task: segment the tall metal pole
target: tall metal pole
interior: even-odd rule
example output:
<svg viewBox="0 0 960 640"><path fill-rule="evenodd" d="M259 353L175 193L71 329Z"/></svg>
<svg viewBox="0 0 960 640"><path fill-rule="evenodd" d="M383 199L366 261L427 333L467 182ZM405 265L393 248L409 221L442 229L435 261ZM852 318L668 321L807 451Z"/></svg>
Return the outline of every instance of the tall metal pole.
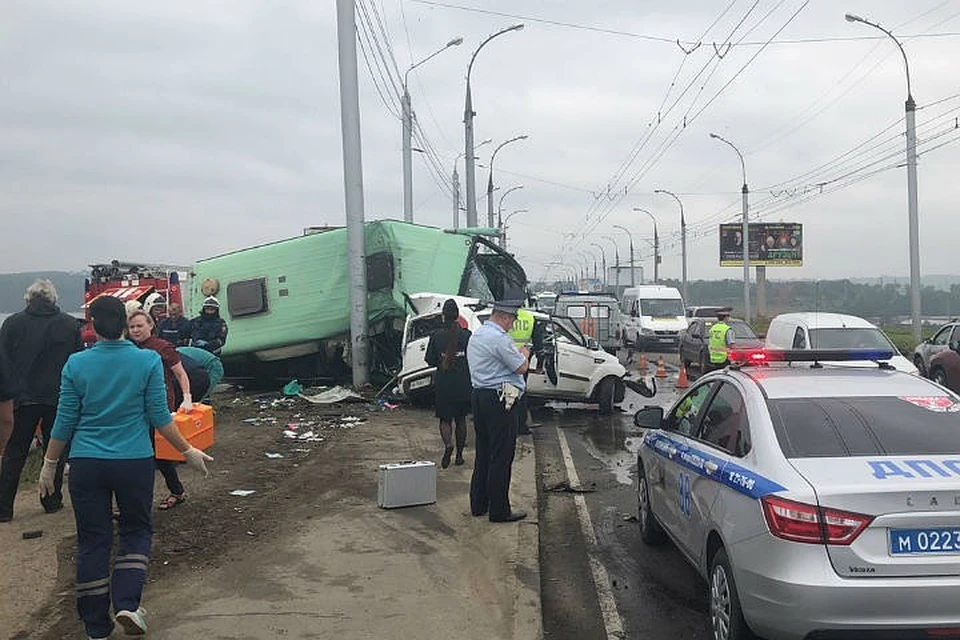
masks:
<svg viewBox="0 0 960 640"><path fill-rule="evenodd" d="M513 142L527 139L528 135L520 135L503 142L496 147L491 155L489 167L487 190L487 203L488 225L491 229L494 225L494 213L492 200L494 187L493 178L493 170L495 158L500 149Z"/></svg>
<svg viewBox="0 0 960 640"><path fill-rule="evenodd" d="M504 191L498 202L497 211L497 226L502 217L502 203L506 196L515 191L524 188L524 185L516 185ZM491 228L494 226L492 211L488 215L488 221Z"/></svg>
<svg viewBox="0 0 960 640"><path fill-rule="evenodd" d="M591 246L597 247L601 253L603 278L601 280L603 288L606 288L607 284L607 267L605 255L605 251L602 245L595 243L591 243Z"/></svg>
<svg viewBox="0 0 960 640"><path fill-rule="evenodd" d="M710 137L718 140L728 145L736 152L741 164L743 180L742 189L742 254L744 278L744 317L747 322L751 322L750 284L749 261L749 233L748 210L748 196L749 192L746 177L744 160L742 154L734 144L715 133L710 133Z"/></svg>
<svg viewBox="0 0 960 640"><path fill-rule="evenodd" d="M653 222L654 230L654 283L659 284L659 266L660 262L659 241L657 222L655 216L649 211L645 209L634 207L634 211L646 213L650 217Z"/></svg>
<svg viewBox="0 0 960 640"><path fill-rule="evenodd" d="M508 228L507 224L511 218L518 214L527 213L528 209L517 209L501 220L499 227L500 245L502 249L507 249L507 239L506 232Z"/></svg>
<svg viewBox="0 0 960 640"><path fill-rule="evenodd" d="M476 191L475 182L475 167L473 119L476 114L473 110L470 77L471 70L477 55L484 46L494 38L508 32L522 29L524 25L520 23L501 30L486 38L475 50L468 65L466 80L465 107L464 113L465 135L465 153L466 173L467 227L477 227Z"/></svg>
<svg viewBox="0 0 960 640"><path fill-rule="evenodd" d="M635 286L635 276L634 247L632 236L632 233L625 227L618 225L613 225L614 227L622 230L627 233L629 240L630 270L631 268L631 287Z"/></svg>
<svg viewBox="0 0 960 640"><path fill-rule="evenodd" d="M905 67L907 90L905 105L908 208L910 276L912 335L915 341L921 341L921 292L920 269L917 170L916 161L916 134L915 115L916 105L912 94L908 59L902 44L891 31L874 22L853 14L846 14L845 19L850 22L859 22L880 30L892 39L897 45L902 55Z"/></svg>
<svg viewBox="0 0 960 640"><path fill-rule="evenodd" d="M682 293L685 303L689 302L687 282L687 262L686 239L686 227L683 203L679 197L674 193L668 190L660 189L656 189L654 193L663 193L671 196L676 200L680 207L681 227L681 242L682 264Z"/></svg>
<svg viewBox="0 0 960 640"><path fill-rule="evenodd" d="M607 240L613 244L615 249L615 287L617 295L619 295L620 279L620 266L618 245L615 238L611 236L605 235L601 237Z"/></svg>
<svg viewBox="0 0 960 640"><path fill-rule="evenodd" d="M459 229L460 209L460 182L455 161L452 177L453 201L453 229Z"/></svg>
<svg viewBox="0 0 960 640"><path fill-rule="evenodd" d="M368 383L368 328L366 274L364 234L364 212L359 97L356 43L355 0L337 0L337 17L339 72L339 84L341 103L341 115L348 259L352 373L354 386L358 388Z"/></svg>
<svg viewBox="0 0 960 640"><path fill-rule="evenodd" d="M403 75L403 91L401 103L402 109L402 157L403 179L403 200L404 222L413 223L412 153L413 111L411 105L411 100L408 88L408 76L411 71L450 47L460 45L463 41L462 37L458 37L449 41L445 46L418 62L410 66Z"/></svg>

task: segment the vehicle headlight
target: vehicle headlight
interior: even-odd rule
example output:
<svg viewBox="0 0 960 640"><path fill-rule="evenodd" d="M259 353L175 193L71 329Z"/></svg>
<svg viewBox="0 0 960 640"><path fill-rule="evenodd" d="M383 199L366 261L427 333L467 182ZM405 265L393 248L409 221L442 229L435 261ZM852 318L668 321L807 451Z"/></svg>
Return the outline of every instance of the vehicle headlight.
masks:
<svg viewBox="0 0 960 640"><path fill-rule="evenodd" d="M654 335L655 331L651 329L647 328L642 328L640 332L644 335Z"/></svg>

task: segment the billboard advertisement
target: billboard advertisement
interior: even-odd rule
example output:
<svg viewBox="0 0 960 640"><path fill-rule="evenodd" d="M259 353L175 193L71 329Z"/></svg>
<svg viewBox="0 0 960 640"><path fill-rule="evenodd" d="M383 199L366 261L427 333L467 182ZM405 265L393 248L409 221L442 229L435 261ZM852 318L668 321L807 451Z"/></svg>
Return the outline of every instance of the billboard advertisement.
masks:
<svg viewBox="0 0 960 640"><path fill-rule="evenodd" d="M803 265L803 236L801 223L767 222L749 223L748 251L751 266L781 266L798 267ZM742 223L725 223L720 225L719 241L720 259L720 266L743 266Z"/></svg>

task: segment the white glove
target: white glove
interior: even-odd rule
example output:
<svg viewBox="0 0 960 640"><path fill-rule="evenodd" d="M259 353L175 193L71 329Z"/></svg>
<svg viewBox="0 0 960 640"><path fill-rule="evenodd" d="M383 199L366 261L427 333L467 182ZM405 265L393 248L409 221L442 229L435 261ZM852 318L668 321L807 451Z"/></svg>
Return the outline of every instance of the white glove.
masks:
<svg viewBox="0 0 960 640"><path fill-rule="evenodd" d="M184 456L188 465L207 476L209 475L206 465L206 461L213 461L214 458L194 447L191 447L181 454Z"/></svg>
<svg viewBox="0 0 960 640"><path fill-rule="evenodd" d="M192 396L188 393L183 394L183 400L179 408L181 410L187 412L191 411L193 409Z"/></svg>
<svg viewBox="0 0 960 640"><path fill-rule="evenodd" d="M58 461L49 459L45 457L41 469L38 483L40 491L41 498L45 498L55 492L55 480L58 463Z"/></svg>

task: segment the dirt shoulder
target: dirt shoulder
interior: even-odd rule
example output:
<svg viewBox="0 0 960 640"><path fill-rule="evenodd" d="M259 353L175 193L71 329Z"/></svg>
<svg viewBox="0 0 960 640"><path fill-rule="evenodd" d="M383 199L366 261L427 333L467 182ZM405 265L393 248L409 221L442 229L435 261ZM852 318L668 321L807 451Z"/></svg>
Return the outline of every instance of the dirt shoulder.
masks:
<svg viewBox="0 0 960 640"><path fill-rule="evenodd" d="M366 403L323 406L294 401L239 396L218 399L217 432L212 476L203 480L187 469L182 474L190 499L170 512L156 512L154 550L145 598L153 638L384 637L442 637L536 638L540 636L539 583L536 517L522 523L494 524L470 516L467 497L473 450L468 446L466 465L438 471L436 505L384 511L376 506L376 468L381 463L412 459L435 460L440 447L434 419L426 410L389 409ZM11 638L50 638L81 637L72 593L75 545L71 512L42 516L38 504L31 513L32 492L18 501L17 519L0 532L5 568L18 567L0 576L0 590L13 597L0 605L0 628L17 630ZM527 440L519 445L512 492L517 506L536 516L536 491L532 446ZM45 530L40 540L21 540L22 531L39 525ZM236 489L255 491L246 497L230 495ZM158 474L157 498L167 495Z"/></svg>

